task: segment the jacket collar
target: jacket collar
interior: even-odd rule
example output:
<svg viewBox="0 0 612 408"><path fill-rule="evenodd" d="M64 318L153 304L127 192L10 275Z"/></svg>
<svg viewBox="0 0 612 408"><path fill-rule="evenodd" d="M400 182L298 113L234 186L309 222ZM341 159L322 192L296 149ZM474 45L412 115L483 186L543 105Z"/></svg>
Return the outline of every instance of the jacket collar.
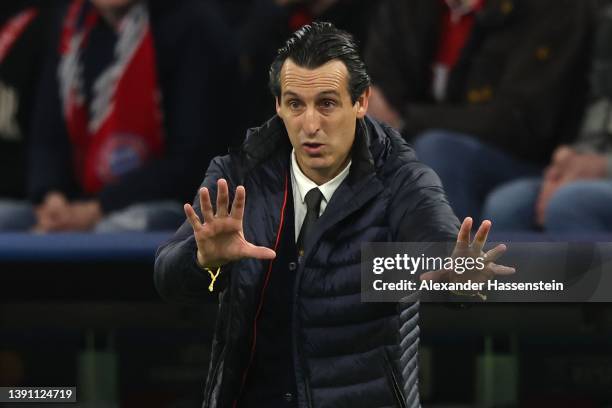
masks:
<svg viewBox="0 0 612 408"><path fill-rule="evenodd" d="M352 153L353 161L350 172L345 182L341 184L328 204L326 210L318 221L318 226L305 243L305 256L309 255L310 247L320 240L321 236L334 225L357 211L370 201L376 198L383 190L383 185L377 176L376 170L384 164L385 158L384 142L386 139L382 130L376 123L367 118L358 122L357 131Z"/></svg>
<svg viewBox="0 0 612 408"><path fill-rule="evenodd" d="M383 190L383 184L377 176L377 169L382 168L386 161L389 151L389 138L386 133L378 123L367 117L357 122L355 141L352 150L352 164L349 174L343 183L337 189L329 203L326 210L318 221L318 225L305 243L305 255L308 257L314 244L319 241L322 235L336 224L360 209L364 205L378 196ZM280 170L288 171L289 157L292 148L284 124L280 118L276 115L259 127L251 129L247 132L247 136L239 152L240 158L241 172L245 175L255 168L261 166L273 166Z"/></svg>

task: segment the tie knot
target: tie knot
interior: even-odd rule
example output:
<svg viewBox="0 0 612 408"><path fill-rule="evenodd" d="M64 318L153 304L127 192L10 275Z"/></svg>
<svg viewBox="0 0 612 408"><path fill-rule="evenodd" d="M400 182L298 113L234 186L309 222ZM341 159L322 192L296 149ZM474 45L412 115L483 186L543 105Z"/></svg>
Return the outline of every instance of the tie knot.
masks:
<svg viewBox="0 0 612 408"><path fill-rule="evenodd" d="M318 188L313 188L307 192L305 198L305 202L308 210L315 212L317 216L320 209L320 206L323 196L321 192Z"/></svg>

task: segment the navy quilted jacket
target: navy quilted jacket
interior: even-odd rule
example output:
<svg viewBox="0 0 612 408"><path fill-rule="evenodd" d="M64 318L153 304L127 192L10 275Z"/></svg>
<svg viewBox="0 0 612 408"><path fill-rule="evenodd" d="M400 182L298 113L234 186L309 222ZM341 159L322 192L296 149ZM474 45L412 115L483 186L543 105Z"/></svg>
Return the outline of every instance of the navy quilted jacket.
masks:
<svg viewBox="0 0 612 408"><path fill-rule="evenodd" d="M360 303L360 250L362 241L446 241L455 239L459 224L449 205L436 174L417 160L413 151L397 132L367 117L358 123L350 173L335 193L305 245L305 254L298 268L293 293L293 355L300 407L379 407L388 406L419 407L417 356L419 334L418 319L418 303ZM225 266L212 294L207 290L211 278L195 264L196 245L190 225L186 222L171 240L159 249L155 265L155 284L163 298L175 301L218 299L219 310L204 398L204 407L231 407L240 391L252 349L254 322L257 307L261 302L263 282L271 269L270 261L246 259ZM244 237L254 244L274 248L283 222L294 222L283 217L288 198L290 143L282 121L276 116L260 127L250 130L240 151L212 160L202 186L208 187L215 203L217 178L226 178L232 192L239 183L245 186L247 197L244 220Z"/></svg>

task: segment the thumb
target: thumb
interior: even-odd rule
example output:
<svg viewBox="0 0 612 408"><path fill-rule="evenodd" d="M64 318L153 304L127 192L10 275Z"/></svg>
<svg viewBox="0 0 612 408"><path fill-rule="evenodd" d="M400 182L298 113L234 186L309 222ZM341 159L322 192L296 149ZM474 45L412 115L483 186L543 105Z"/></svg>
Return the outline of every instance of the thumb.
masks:
<svg viewBox="0 0 612 408"><path fill-rule="evenodd" d="M261 246L256 246L249 243L245 249L244 254L245 257L265 260L268 259L272 259L276 258L276 252L269 248Z"/></svg>

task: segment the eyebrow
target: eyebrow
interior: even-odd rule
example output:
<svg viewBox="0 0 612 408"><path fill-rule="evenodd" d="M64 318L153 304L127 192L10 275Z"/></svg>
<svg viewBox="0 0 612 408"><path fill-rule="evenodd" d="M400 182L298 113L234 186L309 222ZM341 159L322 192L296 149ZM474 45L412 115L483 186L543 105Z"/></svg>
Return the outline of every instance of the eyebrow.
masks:
<svg viewBox="0 0 612 408"><path fill-rule="evenodd" d="M332 95L337 97L339 98L341 97L340 93L334 90L327 90L329 91L324 91L317 94L317 97ZM282 96L287 97L294 97L301 98L299 97L301 96L294 92L290 91L287 91L283 92Z"/></svg>
<svg viewBox="0 0 612 408"><path fill-rule="evenodd" d="M329 90L331 91L324 91L318 94L317 96L321 96L332 95L338 97L342 96L340 94L340 93L334 90Z"/></svg>

